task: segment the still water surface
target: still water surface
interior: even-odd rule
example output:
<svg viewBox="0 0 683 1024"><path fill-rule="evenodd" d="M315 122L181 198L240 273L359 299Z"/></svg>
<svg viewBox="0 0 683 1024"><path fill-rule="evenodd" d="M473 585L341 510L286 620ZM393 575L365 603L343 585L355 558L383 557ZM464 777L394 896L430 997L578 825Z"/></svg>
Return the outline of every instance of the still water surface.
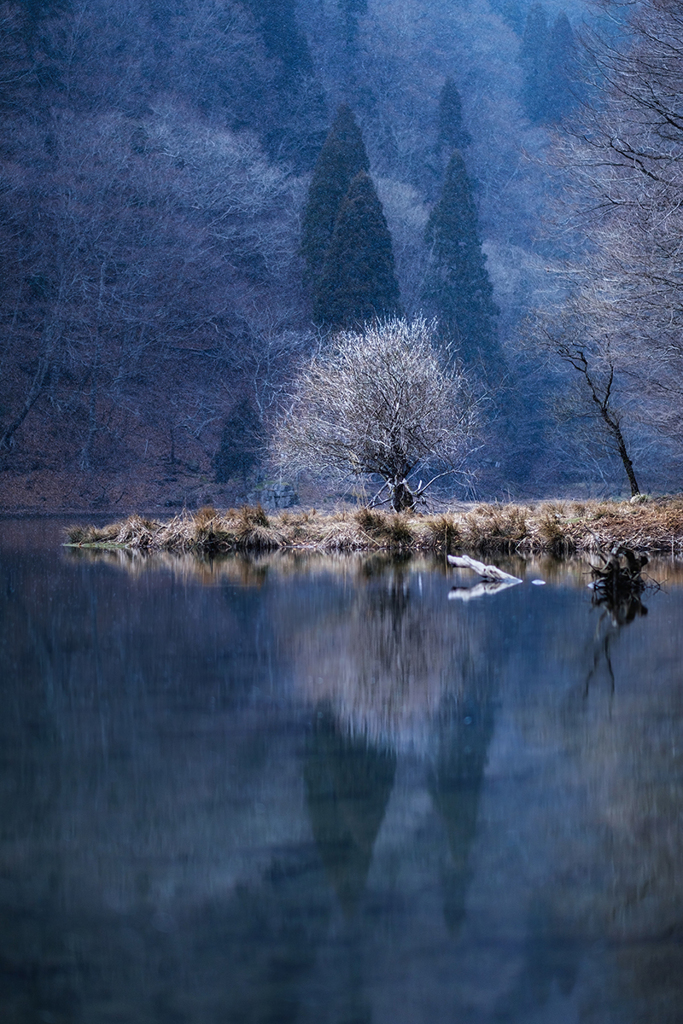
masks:
<svg viewBox="0 0 683 1024"><path fill-rule="evenodd" d="M448 600L455 574L421 559L275 557L208 564L167 557L144 559L62 550L59 521L0 522L0 1020L15 1024L510 1024L666 1024L683 1021L683 580L671 563L653 568L665 587L644 597L649 612L619 626L607 610L593 607L583 564L515 563L526 583L491 597Z"/></svg>

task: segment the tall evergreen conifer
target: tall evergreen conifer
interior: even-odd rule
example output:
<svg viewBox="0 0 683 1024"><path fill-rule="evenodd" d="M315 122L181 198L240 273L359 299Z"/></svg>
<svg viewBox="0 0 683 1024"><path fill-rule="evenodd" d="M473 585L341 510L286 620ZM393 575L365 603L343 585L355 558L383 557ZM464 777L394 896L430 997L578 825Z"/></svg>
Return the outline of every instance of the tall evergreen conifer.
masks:
<svg viewBox="0 0 683 1024"><path fill-rule="evenodd" d="M462 119L462 106L460 94L455 84L451 78L447 78L441 91L439 99L437 130L437 144L439 148L446 147L449 151L463 148L471 143L471 137L463 126Z"/></svg>
<svg viewBox="0 0 683 1024"><path fill-rule="evenodd" d="M471 185L461 153L455 150L448 165L441 197L429 217L425 237L433 255L424 293L425 302L438 316L442 327L458 345L458 354L467 362L490 359L496 346L495 319L498 311L493 300L493 290L486 268L478 230L478 218Z"/></svg>
<svg viewBox="0 0 683 1024"><path fill-rule="evenodd" d="M332 328L355 328L375 319L400 314L400 299L390 235L380 202L369 174L362 170L353 180L339 212L319 285L316 292L314 313L318 322Z"/></svg>
<svg viewBox="0 0 683 1024"><path fill-rule="evenodd" d="M547 70L549 39L548 19L545 9L540 3L534 3L530 9L526 21L519 57L524 73L523 100L528 117L535 122L544 121L547 111Z"/></svg>
<svg viewBox="0 0 683 1024"><path fill-rule="evenodd" d="M344 21L345 35L346 44L352 45L356 42L358 34L358 21L359 17L367 13L367 0L338 0L338 5Z"/></svg>
<svg viewBox="0 0 683 1024"><path fill-rule="evenodd" d="M577 107L579 89L576 46L572 29L566 14L561 12L554 23L549 41L547 64L547 105L546 120L558 121Z"/></svg>
<svg viewBox="0 0 683 1024"><path fill-rule="evenodd" d="M306 280L315 297L339 210L352 181L360 171L369 171L369 162L360 130L349 107L343 103L339 108L334 122L323 146L314 168L303 218L301 249L306 265Z"/></svg>
<svg viewBox="0 0 683 1024"><path fill-rule="evenodd" d="M550 29L545 9L539 4L534 4L529 11L520 52L520 59L524 72L523 99L528 117L535 123L549 124L558 121L576 107L578 100L577 56L573 33L565 12L560 13Z"/></svg>

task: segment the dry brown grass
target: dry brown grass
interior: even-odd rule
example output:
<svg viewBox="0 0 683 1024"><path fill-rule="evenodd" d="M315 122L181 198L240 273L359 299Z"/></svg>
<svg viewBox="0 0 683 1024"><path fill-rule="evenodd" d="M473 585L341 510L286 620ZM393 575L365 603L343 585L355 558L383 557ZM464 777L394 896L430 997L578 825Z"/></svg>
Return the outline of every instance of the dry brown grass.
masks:
<svg viewBox="0 0 683 1024"><path fill-rule="evenodd" d="M320 512L316 511L267 513L260 507L245 506L220 512L210 506L193 513L185 512L165 522L134 515L123 521L102 527L74 526L67 533L69 543L74 546L118 547L132 550L190 552L210 555L232 551L262 551L289 549L328 551L419 551L439 553L464 549L486 553L504 552L526 554L547 552L558 555L607 549L617 542L637 549L683 553L683 496L639 501L546 502L534 504L479 504L464 512L457 510L436 515L398 514L365 508L353 511Z"/></svg>
<svg viewBox="0 0 683 1024"><path fill-rule="evenodd" d="M528 522L530 509L526 506L494 503L495 504L480 504L464 516L464 546L481 552L494 551L514 551L528 536Z"/></svg>

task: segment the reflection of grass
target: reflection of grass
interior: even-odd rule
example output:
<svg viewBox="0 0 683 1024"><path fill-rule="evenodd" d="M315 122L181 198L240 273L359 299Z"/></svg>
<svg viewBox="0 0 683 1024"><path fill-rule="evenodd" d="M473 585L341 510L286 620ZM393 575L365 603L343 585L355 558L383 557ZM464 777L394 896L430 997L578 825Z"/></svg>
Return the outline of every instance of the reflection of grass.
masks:
<svg viewBox="0 0 683 1024"><path fill-rule="evenodd" d="M458 550L528 554L545 552L562 554L606 548L617 542L635 548L680 553L683 548L683 497L639 502L549 502L533 504L479 504L468 510L435 515L399 514L373 509L328 512L308 511L267 514L259 505L219 512L210 506L163 522L135 515L104 527L74 526L67 532L70 545L124 548L129 550L191 552L211 555L233 551L261 552L278 549L316 550L334 552L370 550L443 552Z"/></svg>

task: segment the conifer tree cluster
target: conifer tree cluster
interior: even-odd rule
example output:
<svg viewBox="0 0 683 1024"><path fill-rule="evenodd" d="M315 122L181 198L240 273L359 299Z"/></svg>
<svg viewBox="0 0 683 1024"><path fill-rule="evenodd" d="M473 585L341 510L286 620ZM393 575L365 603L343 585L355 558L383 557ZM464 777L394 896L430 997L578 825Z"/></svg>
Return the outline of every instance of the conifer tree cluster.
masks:
<svg viewBox="0 0 683 1024"><path fill-rule="evenodd" d="M447 147L449 151L466 147L472 142L471 137L463 125L461 96L452 78L447 78L440 92L437 120L437 145L439 149Z"/></svg>
<svg viewBox="0 0 683 1024"><path fill-rule="evenodd" d="M400 299L390 235L381 205L369 172L369 162L360 130L349 107L342 103L314 169L303 220L301 252L305 260L305 278L311 293L315 322L330 328L351 328L372 320L397 314L400 310Z"/></svg>

